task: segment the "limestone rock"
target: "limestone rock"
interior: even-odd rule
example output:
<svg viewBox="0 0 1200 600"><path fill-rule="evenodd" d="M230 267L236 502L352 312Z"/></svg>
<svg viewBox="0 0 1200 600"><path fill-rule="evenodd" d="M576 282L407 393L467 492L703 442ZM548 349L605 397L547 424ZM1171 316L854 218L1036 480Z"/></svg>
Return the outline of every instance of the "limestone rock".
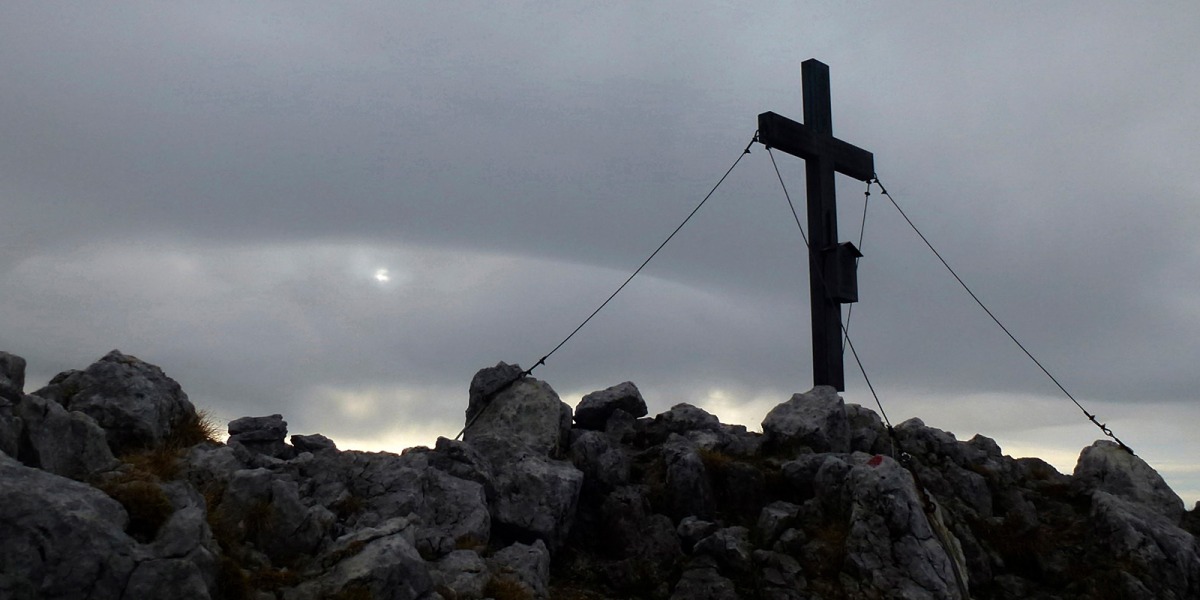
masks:
<svg viewBox="0 0 1200 600"><path fill-rule="evenodd" d="M412 523L408 519L396 518L383 523L380 527L363 529L339 539L316 563L326 568L321 574L285 592L282 596L287 600L319 600L338 596L371 598L377 600L415 600L428 598L433 591L433 584L427 565L412 544Z"/></svg>
<svg viewBox="0 0 1200 600"><path fill-rule="evenodd" d="M694 516L689 516L680 520L677 530L677 534L681 541L683 547L687 552L691 553L698 542L702 539L706 538L716 532L719 528L718 524L708 521L706 521Z"/></svg>
<svg viewBox="0 0 1200 600"><path fill-rule="evenodd" d="M700 408L687 403L681 403L674 406L669 410L656 416L655 421L665 427L668 432L680 434L691 431L704 430L714 431L720 429L720 423L717 417Z"/></svg>
<svg viewBox="0 0 1200 600"><path fill-rule="evenodd" d="M516 539L543 539L549 548L556 549L566 540L571 528L584 478L583 473L568 462L553 460L517 441L486 437L472 443L494 466L496 495L491 504L491 514L495 526Z"/></svg>
<svg viewBox="0 0 1200 600"><path fill-rule="evenodd" d="M490 589L510 589L514 587L520 589L524 596L536 600L545 600L549 598L550 562L550 554L545 544L539 539L532 544L515 543L494 553L487 561L491 575Z"/></svg>
<svg viewBox="0 0 1200 600"><path fill-rule="evenodd" d="M495 367L479 371L471 383L471 403L467 412L467 424L463 439L469 443L484 437L497 437L522 442L535 452L548 456L558 456L565 448L569 435L571 410L545 382L529 377L512 380L513 371L520 372L519 367L501 363ZM502 389L499 393L489 396L489 390Z"/></svg>
<svg viewBox="0 0 1200 600"><path fill-rule="evenodd" d="M1169 487L1158 473L1138 457L1123 449L1115 443L1107 440L1099 440L1081 452L1074 471L1074 477L1087 487L1097 489L1145 506L1178 524L1184 513L1184 504L1180 497Z"/></svg>
<svg viewBox="0 0 1200 600"><path fill-rule="evenodd" d="M456 550L440 559L430 567L430 575L435 589L447 600L475 600L485 598L485 589L491 577L486 561L473 551L467 550Z"/></svg>
<svg viewBox="0 0 1200 600"><path fill-rule="evenodd" d="M683 573L670 596L671 600L739 600L740 598L732 581L719 573L715 565L709 560L694 561Z"/></svg>
<svg viewBox="0 0 1200 600"><path fill-rule="evenodd" d="M248 542L279 564L287 564L300 556L314 554L326 539L335 516L322 506L307 507L300 499L299 488L295 482L273 476L269 470L260 468L237 471L229 481L227 486L213 510L215 525L222 531L225 538Z"/></svg>
<svg viewBox="0 0 1200 600"><path fill-rule="evenodd" d="M0 351L0 399L6 399L13 402L19 401L24 394L23 390L25 377L26 361L22 357Z"/></svg>
<svg viewBox="0 0 1200 600"><path fill-rule="evenodd" d="M13 407L13 414L21 421L22 433L15 457L28 466L44 469L50 472L70 478L82 480L94 474L114 468L118 463L109 448L105 431L89 416L81 412L69 412L57 403L35 396L26 396Z"/></svg>
<svg viewBox="0 0 1200 600"><path fill-rule="evenodd" d="M896 461L885 457L869 460L863 455L858 455L843 476L844 488L838 496L846 501L849 508L847 533L844 544L845 556L844 571L856 582L854 586L864 597L877 594L894 597L961 599L952 561L925 513L920 496L910 475Z"/></svg>
<svg viewBox="0 0 1200 600"><path fill-rule="evenodd" d="M135 541L124 533L127 515L119 503L93 487L37 469L26 467L6 455L0 455L0 541L0 598L118 599L138 561Z"/></svg>
<svg viewBox="0 0 1200 600"><path fill-rule="evenodd" d="M160 368L114 350L83 371L68 371L55 376L48 385L33 394L62 404L68 411L80 411L93 418L106 432L109 446L115 455L162 444L179 428L197 418L195 409L177 382L166 376Z"/></svg>
<svg viewBox="0 0 1200 600"><path fill-rule="evenodd" d="M22 420L16 416L14 402L5 397L0 396L0 452L8 455L13 458L17 457L23 425Z"/></svg>
<svg viewBox="0 0 1200 600"><path fill-rule="evenodd" d="M616 410L622 410L635 418L644 416L648 413L646 404L636 386L631 382L627 381L600 391L593 392L584 396L576 407L574 419L579 428L593 430L603 430L608 420Z"/></svg>
<svg viewBox="0 0 1200 600"><path fill-rule="evenodd" d="M786 402L776 406L767 415L762 424L765 443L772 448L786 451L805 446L816 452L849 452L851 439L846 409L843 401L835 389L829 386L818 386L809 392L794 395Z"/></svg>
<svg viewBox="0 0 1200 600"><path fill-rule="evenodd" d="M598 431L584 431L571 443L571 456L573 464L584 473L586 484L599 486L602 491L626 484L630 476L630 461L623 451L612 443L608 436Z"/></svg>
<svg viewBox="0 0 1200 600"><path fill-rule="evenodd" d="M319 434L313 434L311 435L292 435L290 439L292 445L297 452L309 452L336 451L337 447L334 441L323 435Z"/></svg>
<svg viewBox="0 0 1200 600"><path fill-rule="evenodd" d="M879 415L864 407L856 404L845 404L845 411L850 432L850 451L864 452L870 454L883 454L891 456L897 455L892 446L890 436L885 425Z"/></svg>
<svg viewBox="0 0 1200 600"><path fill-rule="evenodd" d="M699 555L706 555L713 558L721 571L727 573L735 573L744 575L750 573L753 548L750 541L749 531L746 527L736 526L720 529L696 543L692 553Z"/></svg>
<svg viewBox="0 0 1200 600"><path fill-rule="evenodd" d="M1172 519L1144 503L1101 490L1092 492L1091 520L1100 546L1110 552L1127 576L1136 580L1127 590L1140 591L1145 598L1200 598L1200 550L1194 537L1178 527ZM1118 447L1115 451L1129 455Z"/></svg>
<svg viewBox="0 0 1200 600"><path fill-rule="evenodd" d="M285 443L285 439L287 435L287 424L279 413L267 416L255 417L244 417L233 420L228 424L229 443L242 445L252 452L286 460L295 456L295 449Z"/></svg>
<svg viewBox="0 0 1200 600"><path fill-rule="evenodd" d="M674 434L671 439L660 447L666 472L664 494L666 498L667 509L672 517L679 519L689 516L708 518L713 516L716 508L714 492L698 447L687 439Z"/></svg>

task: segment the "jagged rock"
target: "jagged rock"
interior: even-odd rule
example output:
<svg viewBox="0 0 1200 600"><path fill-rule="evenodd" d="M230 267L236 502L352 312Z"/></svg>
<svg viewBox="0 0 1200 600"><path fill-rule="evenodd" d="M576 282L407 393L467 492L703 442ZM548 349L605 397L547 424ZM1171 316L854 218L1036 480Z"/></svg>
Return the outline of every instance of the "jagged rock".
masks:
<svg viewBox="0 0 1200 600"><path fill-rule="evenodd" d="M917 458L913 466L923 485L940 498L954 503L957 508L968 510L973 518L990 518L993 514L993 495L985 477L980 473L997 470L1000 457L999 449L991 439L979 435L968 442L959 442L952 433L926 426L920 419L912 418L895 427L898 448Z"/></svg>
<svg viewBox="0 0 1200 600"><path fill-rule="evenodd" d="M495 482L491 473L492 467L489 460L467 443L450 439L438 437L434 450L422 453L429 466L455 477L480 484L489 500L495 498Z"/></svg>
<svg viewBox="0 0 1200 600"><path fill-rule="evenodd" d="M416 535L416 547L425 557L439 557L459 549L483 549L489 543L492 520L483 486L475 482L454 477L435 469L428 469L419 476L421 499L414 511L421 519Z"/></svg>
<svg viewBox="0 0 1200 600"><path fill-rule="evenodd" d="M498 437L510 440L518 440L534 451L547 456L558 456L564 449L569 437L571 418L571 407L562 402L552 388L544 382L530 377L524 377L513 380L513 371L520 373L519 367L500 363L496 367L479 370L471 384L471 402L467 411L467 425L463 439L470 444L484 437ZM489 395L494 389L502 389L497 394Z"/></svg>
<svg viewBox="0 0 1200 600"><path fill-rule="evenodd" d="M14 458L17 457L23 425L22 420L15 415L14 403L6 397L0 397L0 452Z"/></svg>
<svg viewBox="0 0 1200 600"><path fill-rule="evenodd" d="M617 410L622 410L635 418L644 416L648 413L646 404L636 386L631 382L627 381L600 391L593 392L584 396L576 407L574 419L579 428L593 430L602 430L613 413Z"/></svg>
<svg viewBox="0 0 1200 600"><path fill-rule="evenodd" d="M628 443L633 439L637 431L638 418L622 410L619 409L614 411L609 417L606 422L603 429L606 435L616 443Z"/></svg>
<svg viewBox="0 0 1200 600"><path fill-rule="evenodd" d="M228 442L232 444L240 444L252 452L272 457L286 460L295 456L297 450L288 445L284 441L287 435L287 423L279 413L267 416L238 418L230 422L228 426L229 437Z"/></svg>
<svg viewBox="0 0 1200 600"><path fill-rule="evenodd" d="M13 407L13 415L20 419L22 427L19 443L14 456L26 465L74 479L82 480L94 474L114 468L118 464L109 447L105 431L88 415L75 411L69 412L57 403L35 396L26 396Z"/></svg>
<svg viewBox="0 0 1200 600"><path fill-rule="evenodd" d="M491 504L491 513L494 525L509 538L530 541L536 539L544 540L551 549L557 549L566 539L572 524L584 478L584 474L568 462L554 460L532 450L521 442L490 437L484 437L471 444L494 465L496 495Z"/></svg>
<svg viewBox="0 0 1200 600"><path fill-rule="evenodd" d="M18 402L24 394L23 390L25 377L26 361L22 357L0 351L0 399L6 399L13 402Z"/></svg>
<svg viewBox="0 0 1200 600"><path fill-rule="evenodd" d="M206 583L207 589L216 589L216 581L220 548L213 535L207 520L207 509L204 497L195 489L184 482L170 482L162 485L162 489L169 499L172 506L172 513L160 528L150 547L153 556L165 559L179 559L192 563L197 573Z"/></svg>
<svg viewBox="0 0 1200 600"><path fill-rule="evenodd" d="M540 600L549 599L550 561L550 554L545 544L539 539L530 544L515 543L494 553L486 560L492 577L488 588L509 589L509 586L515 586L523 592L524 597Z"/></svg>
<svg viewBox="0 0 1200 600"><path fill-rule="evenodd" d="M695 545L701 540L715 533L720 527L715 523L703 520L694 516L689 516L680 520L677 530L677 534L681 541L683 548L689 553L693 552Z"/></svg>
<svg viewBox="0 0 1200 600"><path fill-rule="evenodd" d="M371 598L375 600L408 600L427 599L433 591L433 584L427 565L413 545L413 523L406 518L395 518L383 523L379 527L362 529L339 539L316 561L324 570L314 578L284 592L284 600L321 600L338 596Z"/></svg>
<svg viewBox="0 0 1200 600"><path fill-rule="evenodd" d="M196 411L177 382L166 376L160 368L114 350L83 371L66 371L52 378L47 386L33 394L57 402L70 411L80 411L93 418L106 432L109 446L115 455L162 444L180 427L197 419Z"/></svg>
<svg viewBox="0 0 1200 600"><path fill-rule="evenodd" d="M625 486L616 489L605 496L600 509L600 524L599 533L603 546L612 549L612 554L623 557L631 555L627 552L635 549L641 541L644 524L651 513L651 509L644 486Z"/></svg>
<svg viewBox="0 0 1200 600"><path fill-rule="evenodd" d="M579 427L563 435L571 412L540 382L525 377L501 394L540 396L535 410L461 442L440 438L434 448L407 449L403 454L340 451L324 436L291 436L297 456L251 450L255 443L285 447L286 424L280 415L231 423L232 444L209 442L131 456L113 469L87 465L86 456L109 456L112 431L65 407L82 394L72 383L89 383L83 371L61 374L43 397L0 398L0 598L84 598L100 600L161 596L308 600L329 597L413 598L423 600L548 597L552 550L564 596L670 598L960 598L1077 600L1101 597L1200 598L1200 552L1193 534L1200 526L1148 464L1105 442L1084 450L1073 476L1061 474L1042 460L1005 457L996 442L979 434L965 442L912 418L890 434L878 416L861 406L844 405L845 447L777 426L757 435L686 404L649 420L616 407L593 420L583 409ZM488 402L486 389L521 371L503 364L472 382L472 417ZM113 355L104 368L145 379L137 360ZM830 395L825 428L838 429L838 397ZM0 386L20 377L0 355ZM525 417L541 422L543 435L522 437ZM105 492L47 471L84 476ZM794 412L797 397L771 413ZM569 439L570 462L555 458ZM888 456L906 451L905 468Z"/></svg>
<svg viewBox="0 0 1200 600"><path fill-rule="evenodd" d="M23 358L6 352L0 352L0 452L16 459L18 452L19 442L23 425L21 419L14 413L15 409L14 405L22 401L26 363Z"/></svg>
<svg viewBox="0 0 1200 600"><path fill-rule="evenodd" d="M769 547L786 531L792 528L800 507L795 504L784 501L775 501L762 508L756 526L757 536L764 546Z"/></svg>
<svg viewBox="0 0 1200 600"><path fill-rule="evenodd" d="M910 475L894 459L878 456L869 458L859 453L846 470L823 467L821 471L842 473L843 488L833 496L848 509L843 570L854 582L850 587L856 593L866 597L876 594L896 597L961 599L955 575L955 567L947 549L943 545L926 515L921 498ZM818 485L819 495L831 492Z"/></svg>
<svg viewBox="0 0 1200 600"><path fill-rule="evenodd" d="M1161 512L1161 507L1123 497L1100 489L1092 492L1091 525L1094 529L1098 546L1110 552L1124 575L1135 580L1126 584L1126 592L1140 594L1126 597L1180 599L1200 597L1200 558L1195 537L1178 527L1175 521Z"/></svg>
<svg viewBox="0 0 1200 600"><path fill-rule="evenodd" d="M214 443L202 443L189 448L180 460L181 468L181 479L188 481L197 489L203 491L226 485L235 472L245 469L248 465L238 457L235 447Z"/></svg>
<svg viewBox="0 0 1200 600"><path fill-rule="evenodd" d="M716 507L714 493L702 458L696 445L682 436L673 434L669 440L661 446L662 457L666 472L664 492L667 512L675 519L681 519L687 516L695 516L707 519L714 514Z"/></svg>
<svg viewBox="0 0 1200 600"><path fill-rule="evenodd" d="M295 448L296 452L309 452L313 453L325 451L336 451L337 447L334 441L323 435L319 434L314 434L310 435L291 435L291 445ZM286 433L286 422L285 425L284 423Z"/></svg>
<svg viewBox="0 0 1200 600"><path fill-rule="evenodd" d="M481 369L473 376L469 389L469 399L465 417L468 424L478 416L479 412L486 408L491 401L493 396L503 391L524 377L525 375L519 365L510 365L502 361L494 367Z"/></svg>
<svg viewBox="0 0 1200 600"><path fill-rule="evenodd" d="M0 598L118 599L139 558L135 541L124 533L128 517L119 503L93 487L37 469L27 467L5 455L0 455L0 541Z"/></svg>
<svg viewBox="0 0 1200 600"><path fill-rule="evenodd" d="M201 600L210 600L210 584L193 562L181 559L168 558L146 560L138 563L125 586L122 598L153 598L161 595L168 589L171 597Z"/></svg>
<svg viewBox="0 0 1200 600"><path fill-rule="evenodd" d="M299 487L295 482L276 477L268 469L243 469L234 473L214 510L214 521L226 538L248 542L279 564L288 564L301 556L314 554L326 538L335 519L335 515L323 506L308 507L300 500Z"/></svg>
<svg viewBox="0 0 1200 600"><path fill-rule="evenodd" d="M774 450L787 452L804 446L816 452L849 452L851 439L847 412L843 401L835 389L829 386L818 386L809 392L794 395L788 401L778 405L768 413L762 424L764 443Z"/></svg>
<svg viewBox="0 0 1200 600"><path fill-rule="evenodd" d="M671 580L678 564L683 558L680 542L670 518L663 514L643 515L625 520L623 524L636 522L637 530L635 538L621 547L621 559L606 566L604 576L607 585L622 594L639 595L647 592L656 597L664 596L669 587L663 584ZM611 521L620 517L609 515Z"/></svg>
<svg viewBox="0 0 1200 600"><path fill-rule="evenodd" d="M1082 485L1100 490L1136 503L1140 503L1166 517L1173 523L1179 523L1184 513L1184 502L1165 482L1160 475L1142 460L1113 442L1105 440L1099 440L1082 451L1075 467L1074 476Z"/></svg>
<svg viewBox="0 0 1200 600"><path fill-rule="evenodd" d="M802 592L807 587L802 568L798 562L792 557L782 553L763 550L754 550L752 559L758 574L758 579L762 587L761 597L767 600L803 600L809 597Z"/></svg>
<svg viewBox="0 0 1200 600"><path fill-rule="evenodd" d="M668 432L680 434L697 430L710 430L715 431L720 428L720 423L717 417L699 408L687 403L682 403L674 405L670 410L655 416L655 422L664 427Z"/></svg>
<svg viewBox="0 0 1200 600"><path fill-rule="evenodd" d="M671 600L739 600L739 596L732 581L719 573L716 566L711 559L704 558L697 560L693 560L689 566L683 573L670 596Z"/></svg>
<svg viewBox="0 0 1200 600"><path fill-rule="evenodd" d="M704 555L712 557L722 572L744 575L750 573L753 548L750 542L749 530L744 527L737 526L719 529L712 534L698 541L693 550L694 555Z"/></svg>
<svg viewBox="0 0 1200 600"><path fill-rule="evenodd" d="M456 550L438 560L429 570L435 590L446 600L475 600L485 598L485 589L491 577L486 561L473 551L467 550Z"/></svg>
<svg viewBox="0 0 1200 600"><path fill-rule="evenodd" d="M611 489L625 484L629 481L631 464L628 456L603 433L596 431L584 431L571 443L571 458L574 465L584 473L586 484L599 485L602 490Z"/></svg>
<svg viewBox="0 0 1200 600"><path fill-rule="evenodd" d="M845 404L847 422L850 432L850 451L864 452L870 454L883 454L895 457L899 454L893 451L890 436L884 423L880 416L868 409L856 404Z"/></svg>
<svg viewBox="0 0 1200 600"><path fill-rule="evenodd" d="M481 483L453 475L434 466L447 458L446 453L424 449L400 456L389 453L370 453L353 451L306 454L307 459L288 462L283 469L295 472L295 477L301 484L301 492L310 503L330 509L343 526L354 528L371 527L397 516L414 516L413 545L427 558L437 558L456 549L487 547L492 526L487 496Z"/></svg>

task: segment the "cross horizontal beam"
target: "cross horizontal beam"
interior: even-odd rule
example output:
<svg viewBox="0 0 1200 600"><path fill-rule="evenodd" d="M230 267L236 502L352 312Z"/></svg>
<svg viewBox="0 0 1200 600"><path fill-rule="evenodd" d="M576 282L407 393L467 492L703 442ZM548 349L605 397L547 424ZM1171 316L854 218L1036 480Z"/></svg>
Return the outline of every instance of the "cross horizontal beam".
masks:
<svg viewBox="0 0 1200 600"><path fill-rule="evenodd" d="M806 160L816 160L820 158L827 158L833 160L833 170L864 182L873 179L874 175L873 157L872 153L827 134L819 133L805 125L772 112L766 112L758 115L759 141L764 145Z"/></svg>

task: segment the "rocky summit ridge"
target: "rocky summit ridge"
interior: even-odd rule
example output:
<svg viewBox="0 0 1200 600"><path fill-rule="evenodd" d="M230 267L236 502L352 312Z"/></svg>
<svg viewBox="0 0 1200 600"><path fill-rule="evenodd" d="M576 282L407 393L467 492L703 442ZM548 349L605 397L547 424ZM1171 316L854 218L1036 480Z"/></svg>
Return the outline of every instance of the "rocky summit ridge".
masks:
<svg viewBox="0 0 1200 600"><path fill-rule="evenodd" d="M398 454L343 451L323 435L291 435L281 415L246 417L231 422L223 444L180 387L157 367L115 350L81 371L65 371L40 390L24 393L24 359L0 352L0 599L482 599L926 599L1200 598L1199 517L1141 459L1104 440L1083 449L1073 475L1062 474L1040 459L1007 457L989 437L962 440L913 418L889 430L876 414L821 386L771 409L757 434L684 403L652 418L636 385L626 382L585 396L574 411L546 384L505 363L479 371L470 384L464 441L445 439Z"/></svg>

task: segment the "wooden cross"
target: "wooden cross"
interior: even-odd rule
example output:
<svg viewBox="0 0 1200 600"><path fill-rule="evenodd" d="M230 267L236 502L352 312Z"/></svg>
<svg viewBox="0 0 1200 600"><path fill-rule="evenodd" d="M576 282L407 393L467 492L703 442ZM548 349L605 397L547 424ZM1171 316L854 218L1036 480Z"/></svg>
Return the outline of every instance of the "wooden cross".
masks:
<svg viewBox="0 0 1200 600"><path fill-rule="evenodd" d="M810 268L810 295L812 328L814 385L828 385L844 392L841 304L858 301L853 268L855 255L861 256L851 244L837 244L838 237L834 173L838 172L866 182L874 178L873 154L832 136L829 67L813 58L802 63L803 109L804 124L798 123L772 112L761 113L758 118L759 141L769 148L775 148L805 160L806 173Z"/></svg>

